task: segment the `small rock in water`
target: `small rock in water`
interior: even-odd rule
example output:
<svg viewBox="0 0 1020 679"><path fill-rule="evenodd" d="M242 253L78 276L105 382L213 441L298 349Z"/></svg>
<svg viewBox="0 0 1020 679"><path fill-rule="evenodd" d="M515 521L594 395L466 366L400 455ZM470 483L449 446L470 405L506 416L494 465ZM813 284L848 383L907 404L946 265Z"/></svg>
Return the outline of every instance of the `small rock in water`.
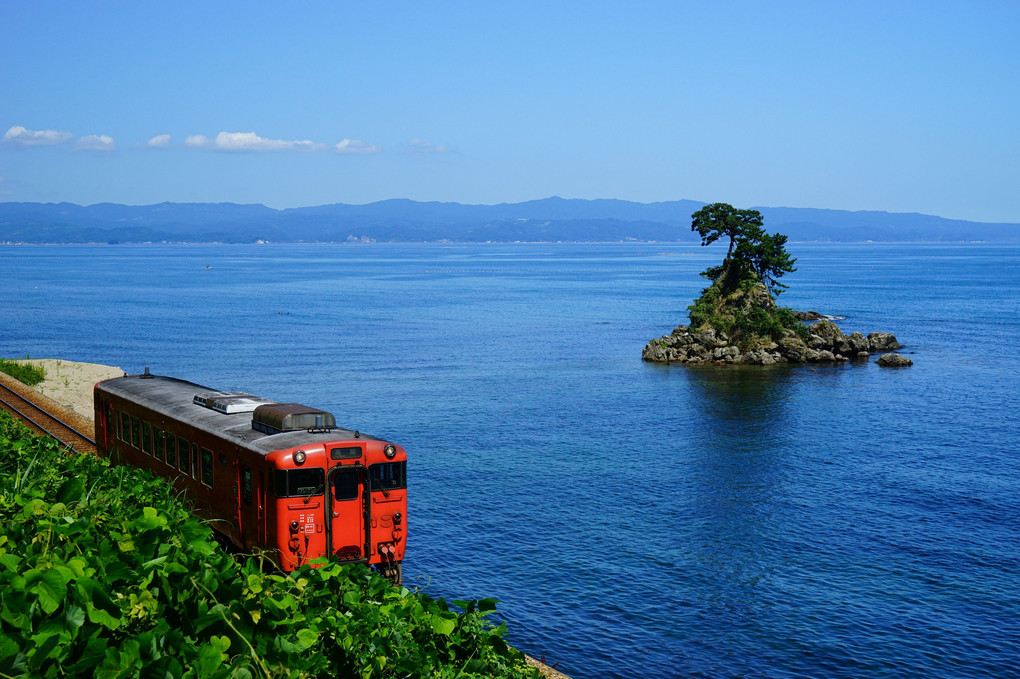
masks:
<svg viewBox="0 0 1020 679"><path fill-rule="evenodd" d="M887 367L905 367L913 365L912 360L899 354L893 353L886 353L879 357L876 362L879 365Z"/></svg>

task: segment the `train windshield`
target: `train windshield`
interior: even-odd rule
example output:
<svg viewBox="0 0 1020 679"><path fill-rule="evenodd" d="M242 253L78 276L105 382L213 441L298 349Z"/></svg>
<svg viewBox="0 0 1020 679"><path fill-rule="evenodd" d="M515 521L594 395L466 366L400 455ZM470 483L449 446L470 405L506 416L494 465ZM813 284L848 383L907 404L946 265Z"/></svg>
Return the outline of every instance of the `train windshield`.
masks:
<svg viewBox="0 0 1020 679"><path fill-rule="evenodd" d="M276 470L274 476L275 493L277 497L303 497L321 495L325 489L325 479L324 470L320 468L310 468L308 469Z"/></svg>
<svg viewBox="0 0 1020 679"><path fill-rule="evenodd" d="M406 488L406 461L400 461L373 465L370 467L371 475L371 482L372 490L383 490L383 491Z"/></svg>

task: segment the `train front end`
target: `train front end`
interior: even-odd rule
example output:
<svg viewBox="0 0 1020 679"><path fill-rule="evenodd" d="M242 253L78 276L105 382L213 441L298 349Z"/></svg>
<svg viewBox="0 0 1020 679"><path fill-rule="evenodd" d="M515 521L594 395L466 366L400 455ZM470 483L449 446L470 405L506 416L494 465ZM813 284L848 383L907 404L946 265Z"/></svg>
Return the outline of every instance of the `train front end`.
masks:
<svg viewBox="0 0 1020 679"><path fill-rule="evenodd" d="M281 568L286 572L322 556L342 562L363 563L373 566L397 585L401 584L406 538L407 512L406 453L402 446L344 430L333 431L329 424L320 421L308 429L319 434L302 444L272 451L266 458L271 474L267 496L268 531L276 534L266 540L279 550ZM302 407L292 404L272 404L254 418L272 421L296 414L280 411Z"/></svg>

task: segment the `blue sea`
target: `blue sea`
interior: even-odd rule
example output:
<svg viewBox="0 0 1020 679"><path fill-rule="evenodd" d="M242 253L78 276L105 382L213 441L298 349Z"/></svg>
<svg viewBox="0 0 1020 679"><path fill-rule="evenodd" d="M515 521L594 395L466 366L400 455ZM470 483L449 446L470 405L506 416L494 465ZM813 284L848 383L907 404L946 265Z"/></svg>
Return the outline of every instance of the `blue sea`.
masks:
<svg viewBox="0 0 1020 679"><path fill-rule="evenodd" d="M409 450L409 539L404 581L450 599L495 597L512 643L574 677L1020 677L1020 369L1020 246L980 244L792 244L798 263L779 302L836 316L844 332L894 332L915 365L898 370L863 361L836 365L710 368L653 365L640 361L643 344L686 321L686 307L705 285L698 272L721 259L722 249L675 244L277 245L0 246L0 356L59 357L177 376L205 385L324 407L343 425L397 441Z"/></svg>

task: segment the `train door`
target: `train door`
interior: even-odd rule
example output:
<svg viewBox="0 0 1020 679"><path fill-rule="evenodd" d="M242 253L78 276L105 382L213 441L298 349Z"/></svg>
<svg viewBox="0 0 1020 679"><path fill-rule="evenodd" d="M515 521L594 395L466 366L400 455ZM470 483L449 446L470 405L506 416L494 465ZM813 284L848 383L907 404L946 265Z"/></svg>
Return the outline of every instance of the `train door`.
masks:
<svg viewBox="0 0 1020 679"><path fill-rule="evenodd" d="M266 507L267 501L266 496L265 473L261 472L257 476L258 481L256 489L257 513L257 529L260 540L259 545L264 546L269 546L268 535L268 528L266 516Z"/></svg>
<svg viewBox="0 0 1020 679"><path fill-rule="evenodd" d="M237 467L238 476L235 482L235 494L237 501L238 526L240 541L245 548L250 548L257 543L257 532L254 527L258 520L253 511L254 497L254 477L250 465L238 462Z"/></svg>
<svg viewBox="0 0 1020 679"><path fill-rule="evenodd" d="M104 451L109 449L111 443L110 436L110 424L113 420L113 410L112 405L109 401L102 402L99 411L99 422L97 422L97 431L96 440L101 446Z"/></svg>
<svg viewBox="0 0 1020 679"><path fill-rule="evenodd" d="M366 480L365 467L359 464L334 467L328 474L327 513L329 518L331 551L338 559L361 559L369 556L366 550L367 538L365 528L365 501L367 497L365 489Z"/></svg>

